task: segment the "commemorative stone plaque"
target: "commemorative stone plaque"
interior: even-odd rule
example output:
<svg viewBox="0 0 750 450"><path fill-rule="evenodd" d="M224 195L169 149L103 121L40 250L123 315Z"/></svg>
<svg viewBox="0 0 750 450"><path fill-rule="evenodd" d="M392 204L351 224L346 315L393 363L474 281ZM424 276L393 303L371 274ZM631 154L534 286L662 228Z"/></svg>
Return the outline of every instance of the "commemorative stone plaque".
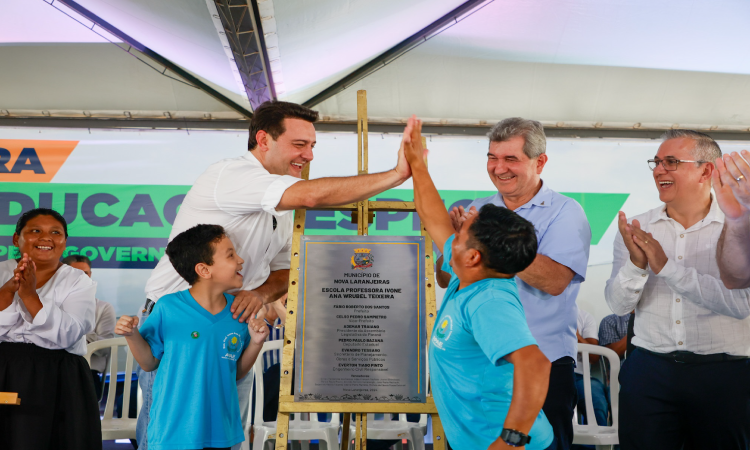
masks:
<svg viewBox="0 0 750 450"><path fill-rule="evenodd" d="M426 402L425 349L425 270L423 237L364 236L301 236L300 279L295 369L296 373L295 393L297 401L376 402Z"/></svg>

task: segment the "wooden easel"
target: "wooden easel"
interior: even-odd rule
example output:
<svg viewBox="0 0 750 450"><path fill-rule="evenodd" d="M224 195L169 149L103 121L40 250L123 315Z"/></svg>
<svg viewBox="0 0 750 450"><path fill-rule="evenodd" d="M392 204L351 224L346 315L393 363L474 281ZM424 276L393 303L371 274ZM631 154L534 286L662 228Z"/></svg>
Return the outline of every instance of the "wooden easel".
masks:
<svg viewBox="0 0 750 450"><path fill-rule="evenodd" d="M350 403L328 402L296 402L292 390L292 374L294 359L297 320L296 315L298 303L300 258L299 257L301 237L304 233L306 210L296 210L295 215L289 287L287 301L287 314L284 339L275 449L280 450L287 450L289 419L291 413L344 413L341 446L341 450L348 449L350 438L349 434L351 413L355 413L356 422L355 446L356 450L366 450L367 430L367 413L409 413L430 414L432 418L433 436L433 449L438 450L445 450L445 439L441 422L432 396L428 394L427 403ZM358 222L358 235L366 236L375 211L416 212L414 202L382 201L365 201L320 209L352 212L352 221ZM429 342L437 313L436 304L432 242L425 228L421 225L421 233L425 238L425 261L426 279L425 283L426 303L426 320L427 342ZM360 90L357 94L358 130L358 175L368 174L368 132L366 91ZM309 165L303 170L303 179L309 179Z"/></svg>
<svg viewBox="0 0 750 450"><path fill-rule="evenodd" d="M0 392L0 404L17 405L21 405L21 400L22 399L18 398L18 393L4 392Z"/></svg>

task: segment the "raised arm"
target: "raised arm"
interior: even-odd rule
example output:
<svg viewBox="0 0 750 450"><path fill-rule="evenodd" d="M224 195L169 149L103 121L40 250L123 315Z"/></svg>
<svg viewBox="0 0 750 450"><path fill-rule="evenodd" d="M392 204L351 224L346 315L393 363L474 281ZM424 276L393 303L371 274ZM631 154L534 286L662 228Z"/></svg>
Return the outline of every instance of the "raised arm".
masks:
<svg viewBox="0 0 750 450"><path fill-rule="evenodd" d="M725 223L717 245L717 263L720 271L721 279L725 286L730 289L744 289L750 287L750 220L750 213L748 209L750 205L750 167L744 159L735 153L716 160L715 164L716 168L712 173L714 189L718 203L725 215ZM743 156L750 157L747 151L742 151Z"/></svg>
<svg viewBox="0 0 750 450"><path fill-rule="evenodd" d="M323 206L333 206L365 200L384 191L398 186L408 179L411 174L411 170L405 158L403 142L411 134L414 123L409 121L405 129L401 147L398 153L397 164L395 168L387 172L347 177L327 177L311 180L303 180L296 183L286 189L277 206L277 210L290 210Z"/></svg>
<svg viewBox="0 0 750 450"><path fill-rule="evenodd" d="M454 232L450 217L430 176L425 163L425 151L422 145L421 132L421 122L413 116L409 120L408 130L411 125L411 134L405 135L402 148L411 169L414 189L415 205L420 218L438 248L442 253L446 241Z"/></svg>

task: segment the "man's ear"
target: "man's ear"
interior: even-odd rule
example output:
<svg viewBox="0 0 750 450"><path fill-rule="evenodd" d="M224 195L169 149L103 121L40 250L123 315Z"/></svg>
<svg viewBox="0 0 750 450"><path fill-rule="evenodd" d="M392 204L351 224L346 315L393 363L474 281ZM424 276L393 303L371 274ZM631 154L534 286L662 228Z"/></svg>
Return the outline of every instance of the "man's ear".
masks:
<svg viewBox="0 0 750 450"><path fill-rule="evenodd" d="M272 138L269 133L263 130L259 130L256 134L257 149L263 152L267 152L269 149L270 141Z"/></svg>
<svg viewBox="0 0 750 450"><path fill-rule="evenodd" d="M198 263L195 267L195 271L200 278L207 279L211 278L211 273L210 266L204 263Z"/></svg>
<svg viewBox="0 0 750 450"><path fill-rule="evenodd" d="M707 162L703 164L703 172L702 170L700 181L703 182L707 182L711 183L712 181L712 172L716 170L715 164L711 162Z"/></svg>
<svg viewBox="0 0 750 450"><path fill-rule="evenodd" d="M14 233L12 237L12 242L14 246L19 247L18 243L19 239L19 235L16 233Z"/></svg>
<svg viewBox="0 0 750 450"><path fill-rule="evenodd" d="M464 263L466 268L474 268L478 266L482 265L482 254L477 250L471 247L465 254L465 259Z"/></svg>
<svg viewBox="0 0 750 450"><path fill-rule="evenodd" d="M544 166L545 166L548 160L548 156L545 152L537 157L536 166L536 168L537 174L541 174Z"/></svg>

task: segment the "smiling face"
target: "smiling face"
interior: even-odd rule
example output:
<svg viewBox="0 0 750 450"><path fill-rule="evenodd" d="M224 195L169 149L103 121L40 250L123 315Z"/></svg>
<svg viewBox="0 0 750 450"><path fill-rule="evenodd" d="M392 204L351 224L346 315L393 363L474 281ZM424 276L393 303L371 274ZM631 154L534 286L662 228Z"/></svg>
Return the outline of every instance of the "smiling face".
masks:
<svg viewBox="0 0 750 450"><path fill-rule="evenodd" d="M661 201L667 204L675 202L688 202L701 196L702 190L706 188L706 182L710 188L710 163L697 164L693 163L679 163L676 170L668 171L660 164L653 171L653 176ZM687 160L696 160L692 152L695 146L695 141L688 138L675 138L664 141L661 145L654 159L664 160L668 159Z"/></svg>
<svg viewBox="0 0 750 450"><path fill-rule="evenodd" d="M41 264L59 261L66 247L66 239L63 225L54 217L47 215L39 215L29 220L19 234L13 234L13 244L18 247L21 254L27 253L35 263Z"/></svg>
<svg viewBox="0 0 750 450"><path fill-rule="evenodd" d="M536 191L540 182L540 175L547 160L546 153L532 159L523 152L525 141L524 136L516 136L506 141L498 142L490 142L487 164L487 170L492 182L503 197L522 197Z"/></svg>
<svg viewBox="0 0 750 450"><path fill-rule="evenodd" d="M212 281L222 286L225 291L241 288L243 283L243 277L241 273L244 260L238 256L231 241L228 237L224 236L219 242L214 245L213 264L208 267Z"/></svg>
<svg viewBox="0 0 750 450"><path fill-rule="evenodd" d="M288 175L301 178L303 168L313 160L313 149L316 143L316 134L313 124L305 120L294 118L285 118L283 122L285 132L275 140L268 134L264 132L264 136L259 141L259 146L264 147L263 165L269 172L279 175Z"/></svg>

